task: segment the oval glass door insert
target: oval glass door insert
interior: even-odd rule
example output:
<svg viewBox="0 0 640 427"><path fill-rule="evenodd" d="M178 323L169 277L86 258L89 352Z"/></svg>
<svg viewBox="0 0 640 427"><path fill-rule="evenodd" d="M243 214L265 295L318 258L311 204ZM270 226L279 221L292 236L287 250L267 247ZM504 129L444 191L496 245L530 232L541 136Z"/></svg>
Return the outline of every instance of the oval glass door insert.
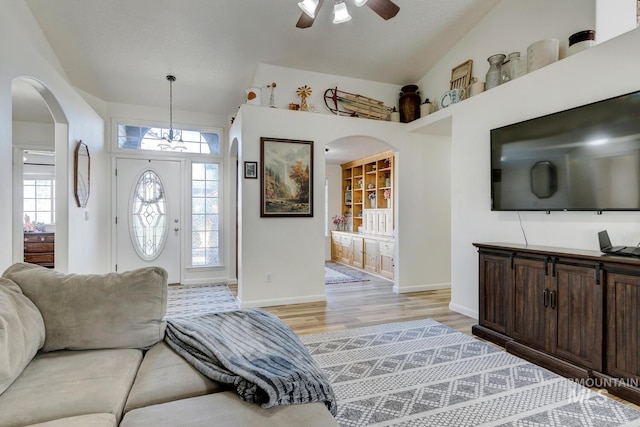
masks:
<svg viewBox="0 0 640 427"><path fill-rule="evenodd" d="M166 194L164 186L158 174L152 170L145 170L140 176L134 185L130 202L130 210L131 214L129 228L133 246L140 257L145 260L150 261L158 257L165 245L168 227Z"/></svg>

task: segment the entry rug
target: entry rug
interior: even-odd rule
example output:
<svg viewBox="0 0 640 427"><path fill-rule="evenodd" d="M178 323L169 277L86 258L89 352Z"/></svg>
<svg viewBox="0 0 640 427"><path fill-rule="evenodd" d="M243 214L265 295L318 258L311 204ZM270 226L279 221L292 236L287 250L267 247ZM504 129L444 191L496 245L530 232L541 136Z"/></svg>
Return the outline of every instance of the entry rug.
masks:
<svg viewBox="0 0 640 427"><path fill-rule="evenodd" d="M214 284L190 285L168 286L168 292L167 311L166 318L182 318L196 316L202 314L216 312L231 311L239 309L235 298L225 283L218 283Z"/></svg>
<svg viewBox="0 0 640 427"><path fill-rule="evenodd" d="M369 279L363 277L359 277L354 274L347 273L347 272L338 270L339 267L329 264L325 264L325 284L347 283L352 282L368 281Z"/></svg>
<svg viewBox="0 0 640 427"><path fill-rule="evenodd" d="M640 425L640 412L551 372L429 319L309 335L299 337L329 377L337 397L338 409L337 420L341 426L396 426L411 427L432 426L436 427L489 426L604 426Z"/></svg>

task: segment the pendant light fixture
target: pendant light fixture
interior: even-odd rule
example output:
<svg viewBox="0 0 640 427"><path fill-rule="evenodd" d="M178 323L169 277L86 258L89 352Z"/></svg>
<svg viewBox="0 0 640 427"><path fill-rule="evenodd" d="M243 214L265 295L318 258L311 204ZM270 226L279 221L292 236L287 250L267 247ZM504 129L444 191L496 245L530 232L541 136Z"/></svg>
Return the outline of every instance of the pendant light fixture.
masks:
<svg viewBox="0 0 640 427"><path fill-rule="evenodd" d="M170 128L168 133L163 134L162 140L158 144L159 148L164 151L168 150L181 151L181 152L186 150L186 146L183 141L181 135L180 131L174 131L173 126L172 101L173 97L172 92L172 84L176 81L176 77L172 75L167 75L166 78L170 84Z"/></svg>
<svg viewBox="0 0 640 427"><path fill-rule="evenodd" d="M348 21L352 18L348 11L346 4L341 0L336 0L334 6L334 14L333 23L338 24L343 23Z"/></svg>

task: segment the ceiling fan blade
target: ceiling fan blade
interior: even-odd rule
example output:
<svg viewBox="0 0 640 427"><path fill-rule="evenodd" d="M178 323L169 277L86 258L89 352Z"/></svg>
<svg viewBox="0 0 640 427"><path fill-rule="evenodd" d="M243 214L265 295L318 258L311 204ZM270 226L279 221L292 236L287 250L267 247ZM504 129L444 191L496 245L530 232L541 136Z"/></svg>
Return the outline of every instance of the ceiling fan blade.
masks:
<svg viewBox="0 0 640 427"><path fill-rule="evenodd" d="M315 18L310 18L307 14L303 12L300 17L297 23L296 22L296 27L302 29L311 27L314 22Z"/></svg>
<svg viewBox="0 0 640 427"><path fill-rule="evenodd" d="M312 18L305 13L303 12L300 17L296 25L297 28L302 28L300 29L308 28L312 26L316 18ZM318 13L324 1L325 0L319 0L318 3L317 8L316 6L315 16L317 16Z"/></svg>
<svg viewBox="0 0 640 427"><path fill-rule="evenodd" d="M390 0L368 0L366 4L367 6L385 20L388 20L396 16L400 9L397 5Z"/></svg>

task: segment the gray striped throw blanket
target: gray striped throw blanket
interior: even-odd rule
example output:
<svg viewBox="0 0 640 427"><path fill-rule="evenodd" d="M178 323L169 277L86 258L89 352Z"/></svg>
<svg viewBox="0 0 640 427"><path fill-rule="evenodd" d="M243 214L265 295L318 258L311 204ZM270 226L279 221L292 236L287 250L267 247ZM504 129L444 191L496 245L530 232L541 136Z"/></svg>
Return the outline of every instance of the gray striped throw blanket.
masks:
<svg viewBox="0 0 640 427"><path fill-rule="evenodd" d="M332 414L336 415L336 403L332 387L327 378L293 331L274 315L260 309L244 310L206 314L194 317L178 319L168 319L165 342L204 375L216 381L234 386L240 397L247 402L258 403L264 408L282 405L315 402L324 402Z"/></svg>

